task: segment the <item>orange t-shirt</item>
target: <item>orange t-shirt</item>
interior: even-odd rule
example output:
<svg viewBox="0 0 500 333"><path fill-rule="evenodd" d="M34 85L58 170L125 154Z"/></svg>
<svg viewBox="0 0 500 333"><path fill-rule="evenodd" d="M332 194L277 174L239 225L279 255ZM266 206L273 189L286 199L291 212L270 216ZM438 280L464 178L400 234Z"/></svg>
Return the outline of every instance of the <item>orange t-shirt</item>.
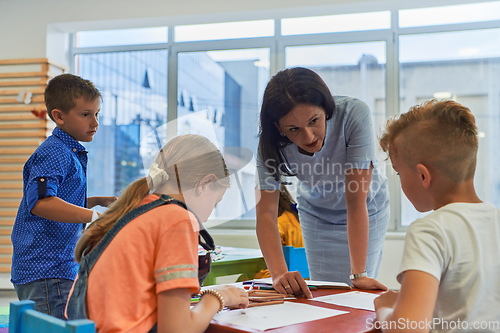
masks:
<svg viewBox="0 0 500 333"><path fill-rule="evenodd" d="M278 226L279 232L281 237L282 245L287 246L300 247L304 247L304 243L300 224L295 215L288 211L284 211L283 214L278 217Z"/></svg>
<svg viewBox="0 0 500 333"><path fill-rule="evenodd" d="M198 272L198 239L199 225L194 215L176 204L167 204L153 209L130 222L113 239L96 263L89 276L87 297L88 317L95 322L97 331L101 333L116 332L148 332L157 321L157 294L167 290L179 288L190 288L192 294L199 289ZM158 199L156 195L148 195L140 204L145 204Z"/></svg>

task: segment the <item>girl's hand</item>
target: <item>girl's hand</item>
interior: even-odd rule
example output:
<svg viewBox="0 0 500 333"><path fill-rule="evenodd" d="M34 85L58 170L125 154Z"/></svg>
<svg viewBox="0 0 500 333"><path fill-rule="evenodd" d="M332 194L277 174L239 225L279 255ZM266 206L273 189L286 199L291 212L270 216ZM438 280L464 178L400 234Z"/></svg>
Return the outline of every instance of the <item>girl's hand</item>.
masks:
<svg viewBox="0 0 500 333"><path fill-rule="evenodd" d="M236 309L238 308L243 309L247 307L249 303L248 297L248 293L244 289L230 285L216 285L208 287L220 293L224 300L226 306L231 309Z"/></svg>

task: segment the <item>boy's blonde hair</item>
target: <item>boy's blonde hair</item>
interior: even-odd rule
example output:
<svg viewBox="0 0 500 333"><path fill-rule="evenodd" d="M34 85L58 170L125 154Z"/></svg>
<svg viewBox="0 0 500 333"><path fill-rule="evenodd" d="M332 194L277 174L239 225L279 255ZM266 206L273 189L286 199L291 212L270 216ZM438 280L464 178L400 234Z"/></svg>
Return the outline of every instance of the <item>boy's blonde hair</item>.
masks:
<svg viewBox="0 0 500 333"><path fill-rule="evenodd" d="M166 171L170 179L176 181L182 191L192 189L198 186L200 181L207 175L214 174L217 180L213 186L230 187L228 169L221 153L214 144L204 137L199 135L183 135L174 138L165 145L159 153L155 161L161 169ZM150 190L146 178L141 178L129 185L116 202L89 227L85 231L78 242L75 249L75 259L80 262L84 249L93 249L118 220L130 211L137 207L144 197L148 195Z"/></svg>
<svg viewBox="0 0 500 333"><path fill-rule="evenodd" d="M399 155L412 169L419 163L430 166L443 175L455 182L460 182L472 179L475 171L478 146L477 128L475 124L475 119L470 110L466 107L452 100L439 101L431 100L418 105L414 106L407 112L388 120L385 131L380 139L381 148L386 152Z"/></svg>

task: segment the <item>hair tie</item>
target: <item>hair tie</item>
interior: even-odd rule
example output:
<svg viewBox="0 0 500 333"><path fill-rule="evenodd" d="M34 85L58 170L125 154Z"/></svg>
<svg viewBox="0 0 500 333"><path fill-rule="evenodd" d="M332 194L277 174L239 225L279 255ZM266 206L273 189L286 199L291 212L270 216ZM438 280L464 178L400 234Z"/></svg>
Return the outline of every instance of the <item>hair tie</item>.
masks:
<svg viewBox="0 0 500 333"><path fill-rule="evenodd" d="M153 163L146 178L150 190L153 190L161 184L165 183L169 180L169 176L166 171L160 168L159 168L157 163Z"/></svg>

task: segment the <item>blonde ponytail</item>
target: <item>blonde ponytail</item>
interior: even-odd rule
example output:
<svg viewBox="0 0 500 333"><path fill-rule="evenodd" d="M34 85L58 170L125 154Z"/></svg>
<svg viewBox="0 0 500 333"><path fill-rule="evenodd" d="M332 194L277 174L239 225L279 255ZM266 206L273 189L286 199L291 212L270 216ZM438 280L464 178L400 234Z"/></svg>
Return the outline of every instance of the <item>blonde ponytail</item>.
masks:
<svg viewBox="0 0 500 333"><path fill-rule="evenodd" d="M76 245L75 252L75 258L77 262L80 262L83 252L86 248L93 249L110 229L114 226L117 221L130 211L137 207L144 197L148 196L149 189L146 178L140 178L129 185L119 198L110 206L108 210L99 217L90 227L86 229Z"/></svg>

